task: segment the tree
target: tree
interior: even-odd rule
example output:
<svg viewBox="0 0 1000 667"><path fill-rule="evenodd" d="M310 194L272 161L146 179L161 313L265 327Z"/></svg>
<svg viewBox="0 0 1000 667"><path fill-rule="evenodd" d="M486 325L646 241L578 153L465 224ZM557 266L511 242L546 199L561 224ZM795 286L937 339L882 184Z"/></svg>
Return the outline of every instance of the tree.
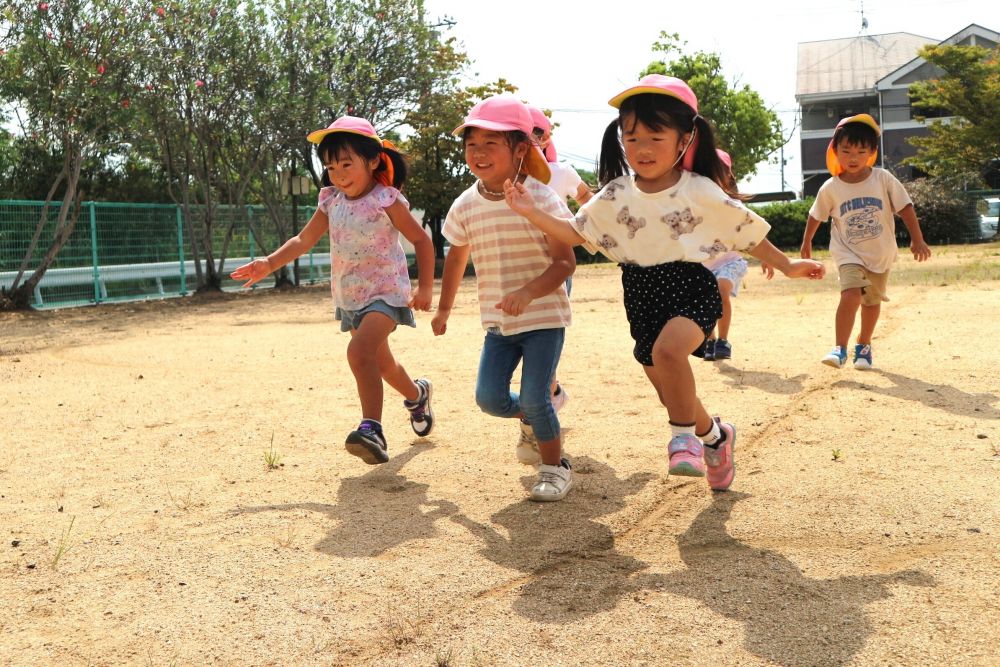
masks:
<svg viewBox="0 0 1000 667"><path fill-rule="evenodd" d="M733 171L737 181L757 172L757 165L786 143L780 121L775 113L767 108L759 94L747 85L739 87L737 81L730 85L723 75L720 55L714 53L698 52L692 55L683 55L682 48L687 42L680 42L680 35L661 32L659 41L654 43L652 51L662 53L664 59L652 62L640 75L659 74L674 76L687 82L698 98L699 113L714 126L717 146L729 152L733 161ZM675 60L666 60L671 54L679 54Z"/></svg>
<svg viewBox="0 0 1000 667"><path fill-rule="evenodd" d="M86 160L115 149L121 144L135 86L136 69L124 65L136 51L138 28L135 12L129 14L130 0L67 0L56 3L16 0L5 4L0 22L0 103L13 106L23 113L22 130L36 145L44 146L47 152L61 156L59 166L52 171L40 218L10 289L0 296L0 308L30 308L32 292L74 230L82 196L79 187L82 166ZM49 208L56 199L60 200L55 225L49 225ZM36 257L41 243L46 248ZM27 279L21 282L36 261Z"/></svg>
<svg viewBox="0 0 1000 667"><path fill-rule="evenodd" d="M414 135L403 145L413 164L406 189L407 196L413 207L424 210L423 225L430 230L438 259L444 259L444 240L441 230L444 219L452 203L475 180L467 168L461 140L450 133L461 124L467 111L479 101L496 94L516 91L516 87L503 79L487 85L459 89L456 76L438 81L420 100L419 106L405 116L405 121L414 131ZM439 53L439 58L448 63L464 62L464 55L453 51L451 44L446 44Z"/></svg>
<svg viewBox="0 0 1000 667"><path fill-rule="evenodd" d="M1000 116L997 112L997 101L1000 97L1000 47L990 50L976 46L925 46L918 55L942 70L943 75L936 79L914 83L910 90L916 109L945 110L953 116L950 120L928 124L929 136L910 138L910 143L918 148L918 154L903 161L932 175L965 182L976 187L985 186L984 177L993 162L1000 157ZM926 117L916 115L917 120L926 123Z"/></svg>

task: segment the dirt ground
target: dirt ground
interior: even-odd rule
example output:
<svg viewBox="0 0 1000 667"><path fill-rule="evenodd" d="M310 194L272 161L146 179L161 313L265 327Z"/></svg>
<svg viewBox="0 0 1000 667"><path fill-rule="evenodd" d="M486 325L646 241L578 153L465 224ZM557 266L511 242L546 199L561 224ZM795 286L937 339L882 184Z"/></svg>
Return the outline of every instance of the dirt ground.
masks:
<svg viewBox="0 0 1000 667"><path fill-rule="evenodd" d="M574 314L559 374L571 398L561 417L577 485L564 502L538 505L525 499L534 475L514 458L517 423L488 417L477 410L472 392L482 336L471 280L464 284L445 338L433 338L427 313L391 337L392 348L412 374L434 380L437 427L424 441L414 437L398 397L387 392L384 422L392 459L370 467L345 452L342 441L361 416L326 287L0 316L0 664L7 665L892 665L1000 665L1000 380L998 244L971 248L940 248L924 266L901 257L875 338L875 371L834 370L818 362L832 344L837 282L765 281L753 271L736 303L731 362L693 361L703 403L737 425L737 476L730 493L712 494L703 480L666 477L667 416L632 355L616 266L582 266L574 279ZM268 470L265 450L281 460Z"/></svg>

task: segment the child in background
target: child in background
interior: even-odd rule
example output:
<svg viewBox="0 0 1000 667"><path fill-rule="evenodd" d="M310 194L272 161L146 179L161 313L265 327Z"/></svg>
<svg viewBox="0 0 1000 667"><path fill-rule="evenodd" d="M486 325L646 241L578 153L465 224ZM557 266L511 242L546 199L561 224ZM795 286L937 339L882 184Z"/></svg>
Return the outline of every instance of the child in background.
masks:
<svg viewBox="0 0 1000 667"><path fill-rule="evenodd" d="M543 210L562 217L571 215L563 200L544 184L549 180L549 166L531 140L532 124L530 113L522 103L508 94L489 98L474 106L454 134L462 136L466 161L477 182L454 201L441 231L451 244L443 270L439 306L431 324L435 335L443 335L470 254L475 268L482 326L486 331L477 377L476 400L482 411L497 417L521 419L521 435L516 452L521 463L539 464L539 477L529 496L536 501L559 501L572 487L571 464L562 456L561 430L549 390L562 349L566 328L571 322L570 306L564 283L576 266L572 249L564 243L547 237L508 207L503 194L504 181L513 180L534 196ZM512 375L518 364L522 363L520 394L510 391Z"/></svg>
<svg viewBox="0 0 1000 667"><path fill-rule="evenodd" d="M260 258L233 271L232 277L251 285L313 248L323 234L329 232L331 260L331 286L336 318L351 336L347 349L348 362L355 377L363 416L358 428L346 436L346 450L371 465L388 461L388 446L382 430L383 380L403 396L413 430L419 436L429 435L434 425L431 382L424 378L413 380L394 357L388 345L388 335L400 324L416 327L412 310L431 310L434 261L432 242L411 214L406 200L398 191L406 179L407 165L391 143L380 139L372 125L364 119L344 115L327 128L310 133L307 140L318 145L317 154L325 169L316 211L301 232L265 258ZM399 240L400 233L414 246L418 271L418 289L412 296L405 255Z"/></svg>
<svg viewBox="0 0 1000 667"><path fill-rule="evenodd" d="M716 340L714 327L705 343L703 360L708 361L731 359L732 349L729 340L729 331L732 319L732 298L737 297L742 280L748 269L747 262L738 251L728 251L702 263L713 273L718 283L722 304L722 314L717 323L719 335ZM737 193L738 187L732 171L732 160L730 154L718 148L717 153L726 169L723 187L729 193ZM773 278L774 270L770 265L762 262L762 271L769 280Z"/></svg>
<svg viewBox="0 0 1000 667"><path fill-rule="evenodd" d="M579 205L586 203L592 196L590 189L571 165L559 162L556 150L551 138L552 125L550 120L540 108L526 103L526 106L531 115L533 126L532 135L546 159L551 173L550 181L546 184L565 202L567 198L571 198ZM558 381L558 376L554 375L551 388L553 406L557 412L563 408L568 400L568 394ZM567 296L572 293L572 275L566 281Z"/></svg>
<svg viewBox="0 0 1000 667"><path fill-rule="evenodd" d="M820 361L835 368L841 368L846 361L848 341L860 306L861 325L853 355L854 368L863 370L872 368L872 336L880 314L881 302L889 300L886 293L889 271L898 254L895 235L894 213L901 217L910 235L910 249L917 262L928 260L931 252L924 239L911 199L902 184L888 171L875 167L880 129L873 117L868 114L860 114L840 120L827 150L826 163L832 177L821 186L809 214L800 252L802 258L810 258L812 240L819 225L831 217L830 252L838 267L841 294L835 320L835 348Z"/></svg>
<svg viewBox="0 0 1000 667"><path fill-rule="evenodd" d="M557 152L551 137L552 124L550 120L540 108L532 105L525 105L531 114L533 127L532 135L547 160L551 175L550 181L546 184L564 200L568 197L574 199L578 205L582 205L591 199L593 194L574 168L567 163L559 162Z"/></svg>
<svg viewBox="0 0 1000 667"><path fill-rule="evenodd" d="M534 193L516 182L504 184L508 204L549 236L573 244L582 244L591 252L601 252L621 266L625 309L635 344L633 352L667 409L672 436L668 445L669 473L690 476L707 476L712 490L727 490L734 477L733 453L736 435L735 426L710 416L698 398L688 355L699 355L721 312L721 298L715 277L701 262L731 250L745 250L791 277L821 278L825 272L821 263L808 260L791 261L765 238L769 224L720 187L725 181L725 168L716 152L711 126L698 113L697 99L686 83L676 78L653 74L609 100L620 116L605 130L599 164L600 192L571 219L560 218L535 206Z"/></svg>

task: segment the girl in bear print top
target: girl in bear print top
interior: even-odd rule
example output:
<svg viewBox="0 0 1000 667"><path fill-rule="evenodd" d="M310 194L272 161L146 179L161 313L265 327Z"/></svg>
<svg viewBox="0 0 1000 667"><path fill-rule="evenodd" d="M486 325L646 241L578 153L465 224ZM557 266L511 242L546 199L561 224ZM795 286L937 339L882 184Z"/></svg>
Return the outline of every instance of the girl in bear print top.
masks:
<svg viewBox="0 0 1000 667"><path fill-rule="evenodd" d="M537 210L529 193L517 183L504 184L508 205L549 236L605 255L621 265L626 315L635 344L633 352L667 410L672 436L668 445L669 473L706 478L712 490L727 490L734 477L733 448L737 432L732 424L711 417L698 398L688 355L701 356L704 343L722 312L718 283L701 261L730 250L746 251L790 277L823 278L824 265L810 260L791 260L764 238L770 225L723 188L725 169L717 154L710 124L699 114L696 96L680 79L653 74L609 100L620 113L605 131L598 170L603 190L582 208L574 220L561 219Z"/></svg>

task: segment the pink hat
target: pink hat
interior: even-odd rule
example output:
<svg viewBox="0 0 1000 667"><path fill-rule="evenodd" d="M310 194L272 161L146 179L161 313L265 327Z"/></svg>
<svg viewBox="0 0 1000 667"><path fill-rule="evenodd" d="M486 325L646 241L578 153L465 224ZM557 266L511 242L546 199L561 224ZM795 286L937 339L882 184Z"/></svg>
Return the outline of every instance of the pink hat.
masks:
<svg viewBox="0 0 1000 667"><path fill-rule="evenodd" d="M476 127L481 129L500 132L511 131L522 131L531 139L534 126L531 113L524 103L511 95L504 94L491 97L478 103L470 110L463 123L454 129L452 135L459 136L466 127ZM546 160L536 145L532 142L528 152L525 157L525 167L528 173L543 183L548 183L551 176Z"/></svg>
<svg viewBox="0 0 1000 667"><path fill-rule="evenodd" d="M609 104L618 109L627 98L644 93L660 94L673 97L688 105L697 113L699 108L696 96L688 84L679 78L655 74L650 74L641 79L638 84L627 89L609 100Z"/></svg>
<svg viewBox="0 0 1000 667"><path fill-rule="evenodd" d="M317 130L312 132L307 135L307 140L318 145L326 135L336 132L343 132L361 135L376 140L381 144L382 142L371 123L363 118L351 116L342 116L335 121L325 129Z"/></svg>
<svg viewBox="0 0 1000 667"><path fill-rule="evenodd" d="M533 105L525 104L531 115L534 128L540 128L546 133L550 133L552 128L551 121L542 110ZM554 143L550 137L547 144L543 150L543 152L548 162L552 163L557 162L558 158Z"/></svg>
<svg viewBox="0 0 1000 667"><path fill-rule="evenodd" d="M656 74L651 74L642 78L638 84L627 89L609 100L609 105L619 109L624 101L633 96L646 93L670 96L682 102L688 106L698 115L698 104L697 97L687 83L678 78ZM683 159L681 163L682 168L689 171L693 169L695 156L698 144L697 127L696 127L689 143L684 149Z"/></svg>
<svg viewBox="0 0 1000 667"><path fill-rule="evenodd" d="M731 157L727 152L720 149L716 149L719 159L730 169L732 169L732 161Z"/></svg>
<svg viewBox="0 0 1000 667"><path fill-rule="evenodd" d="M882 134L878 124L872 116L868 114L862 113L847 117L838 122L835 130L834 137L841 127L850 123L862 123L872 128L878 137ZM832 137L826 152L826 165L831 175L836 176L844 171L838 160L836 154L836 148ZM869 158L866 163L868 167L873 167L877 159L878 153L877 148Z"/></svg>

